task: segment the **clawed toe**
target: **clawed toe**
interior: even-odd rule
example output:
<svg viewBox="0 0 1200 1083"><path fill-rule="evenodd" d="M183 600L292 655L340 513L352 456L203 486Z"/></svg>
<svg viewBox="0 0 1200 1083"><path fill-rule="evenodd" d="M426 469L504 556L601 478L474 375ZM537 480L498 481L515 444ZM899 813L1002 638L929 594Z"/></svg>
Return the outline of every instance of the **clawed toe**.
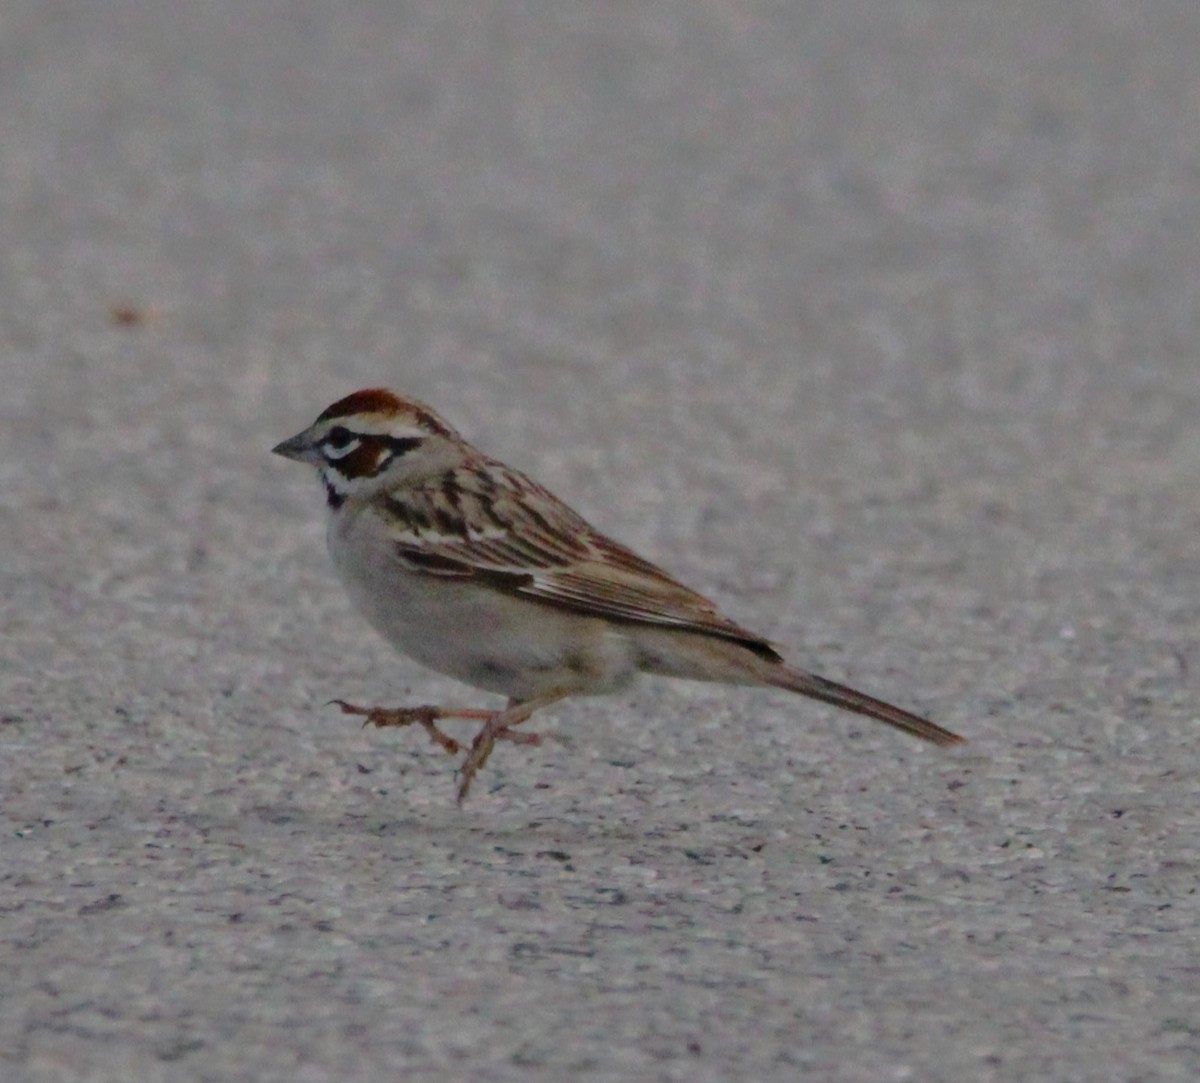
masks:
<svg viewBox="0 0 1200 1083"><path fill-rule="evenodd" d="M376 728L399 727L415 724L421 725L433 741L451 755L459 753L464 746L436 726L435 720L443 715L440 709L429 705L407 708L364 708L339 699L329 701L329 705L338 705L344 713L364 717L363 728L373 724Z"/></svg>
<svg viewBox="0 0 1200 1083"><path fill-rule="evenodd" d="M467 796L473 779L485 765L498 740L506 740L518 745L539 746L548 739L566 743L558 734L528 733L516 728L535 710L561 697L556 695L542 697L539 701L513 702L504 710L456 709L428 705L400 708L364 707L339 699L330 700L328 706L337 705L343 713L363 717L363 726L373 725L380 728L419 725L425 729L431 739L449 754L463 753L466 746L442 731L435 723L444 718L477 719L485 722L470 745L458 771L459 779L457 798L460 806Z"/></svg>
<svg viewBox="0 0 1200 1083"><path fill-rule="evenodd" d="M342 700L332 700L329 705L338 705L343 713L364 717L363 728L373 724L376 728L397 727L419 724L426 727L430 726L442 715L438 708L428 705L404 708L361 707Z"/></svg>
<svg viewBox="0 0 1200 1083"><path fill-rule="evenodd" d="M335 699L328 702L327 706L337 705L344 714L354 715L364 717L363 728L372 725L379 727L390 725L405 725L417 720L415 716L410 715L410 711L422 709L393 709L374 707L364 707L352 704L340 699Z"/></svg>

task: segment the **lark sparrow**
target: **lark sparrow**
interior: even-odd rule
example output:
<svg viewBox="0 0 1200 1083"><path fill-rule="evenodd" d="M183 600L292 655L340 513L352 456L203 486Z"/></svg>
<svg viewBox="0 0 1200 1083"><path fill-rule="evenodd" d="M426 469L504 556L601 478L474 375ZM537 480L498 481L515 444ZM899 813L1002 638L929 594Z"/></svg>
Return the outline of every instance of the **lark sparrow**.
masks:
<svg viewBox="0 0 1200 1083"><path fill-rule="evenodd" d="M569 695L605 693L624 688L638 671L683 678L787 689L871 717L942 746L963 742L963 738L915 714L787 664L776 645L724 617L712 603L599 531L528 476L481 453L427 406L379 388L353 393L330 406L305 430L275 447L274 453L316 466L327 492L329 549L346 589L371 623L395 647L428 667L508 698L508 707L493 711L426 706L400 709L365 708L334 700L342 709L378 726L420 725L451 755L463 747L435 724L446 717L484 721L461 765L458 799L462 801L498 739L538 745L541 736L515 729L535 711Z"/></svg>

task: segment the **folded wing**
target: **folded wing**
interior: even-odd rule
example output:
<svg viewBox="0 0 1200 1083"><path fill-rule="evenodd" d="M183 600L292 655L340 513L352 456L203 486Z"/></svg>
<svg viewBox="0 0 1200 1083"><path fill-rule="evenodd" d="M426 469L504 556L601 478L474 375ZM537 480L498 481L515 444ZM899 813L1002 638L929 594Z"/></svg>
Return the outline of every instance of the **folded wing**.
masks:
<svg viewBox="0 0 1200 1083"><path fill-rule="evenodd" d="M724 617L712 603L625 547L604 536L549 492L527 477L496 462L486 462L485 468L463 467L439 478L435 484L394 494L387 505L396 533L395 554L410 570L438 576L486 581L489 585L535 601L591 615L679 629L739 641L756 653L777 656L769 643Z"/></svg>

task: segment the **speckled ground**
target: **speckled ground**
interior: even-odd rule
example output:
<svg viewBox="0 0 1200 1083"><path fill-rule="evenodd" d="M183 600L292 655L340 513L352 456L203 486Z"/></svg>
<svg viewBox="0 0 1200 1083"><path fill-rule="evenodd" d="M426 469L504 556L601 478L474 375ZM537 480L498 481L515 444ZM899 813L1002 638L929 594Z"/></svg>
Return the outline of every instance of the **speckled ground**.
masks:
<svg viewBox="0 0 1200 1083"><path fill-rule="evenodd" d="M4 605L0 721L0 1075L6 1081L81 1080L1193 1080L1200 1076L1197 771L1200 766L1200 308L1200 12L1195 5L861 0L797 4L672 0L610 6L568 0L57 5L15 0L0 11L0 581ZM533 472L605 528L793 649L796 660L930 714L972 741L948 754L787 695L648 681L626 697L568 703L545 722L572 744L500 749L465 810L454 805L452 764L415 733L362 731L325 701L488 702L393 655L348 608L325 558L317 483L267 451L340 393L381 382L430 400L483 447Z"/></svg>

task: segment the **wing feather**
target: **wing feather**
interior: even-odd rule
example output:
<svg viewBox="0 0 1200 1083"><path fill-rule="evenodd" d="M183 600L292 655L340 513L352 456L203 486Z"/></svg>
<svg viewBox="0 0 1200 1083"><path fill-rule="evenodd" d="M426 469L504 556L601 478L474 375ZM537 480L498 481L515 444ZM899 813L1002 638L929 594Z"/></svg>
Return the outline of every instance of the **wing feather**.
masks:
<svg viewBox="0 0 1200 1083"><path fill-rule="evenodd" d="M531 600L597 616L697 632L741 641L756 650L770 649L769 643L724 617L711 602L678 582L661 569L603 535L552 494L522 474L491 460L447 472L429 485L392 492L387 503L396 537L395 554L411 571L463 580L476 579ZM462 520L463 529L451 531L444 528L449 516Z"/></svg>

